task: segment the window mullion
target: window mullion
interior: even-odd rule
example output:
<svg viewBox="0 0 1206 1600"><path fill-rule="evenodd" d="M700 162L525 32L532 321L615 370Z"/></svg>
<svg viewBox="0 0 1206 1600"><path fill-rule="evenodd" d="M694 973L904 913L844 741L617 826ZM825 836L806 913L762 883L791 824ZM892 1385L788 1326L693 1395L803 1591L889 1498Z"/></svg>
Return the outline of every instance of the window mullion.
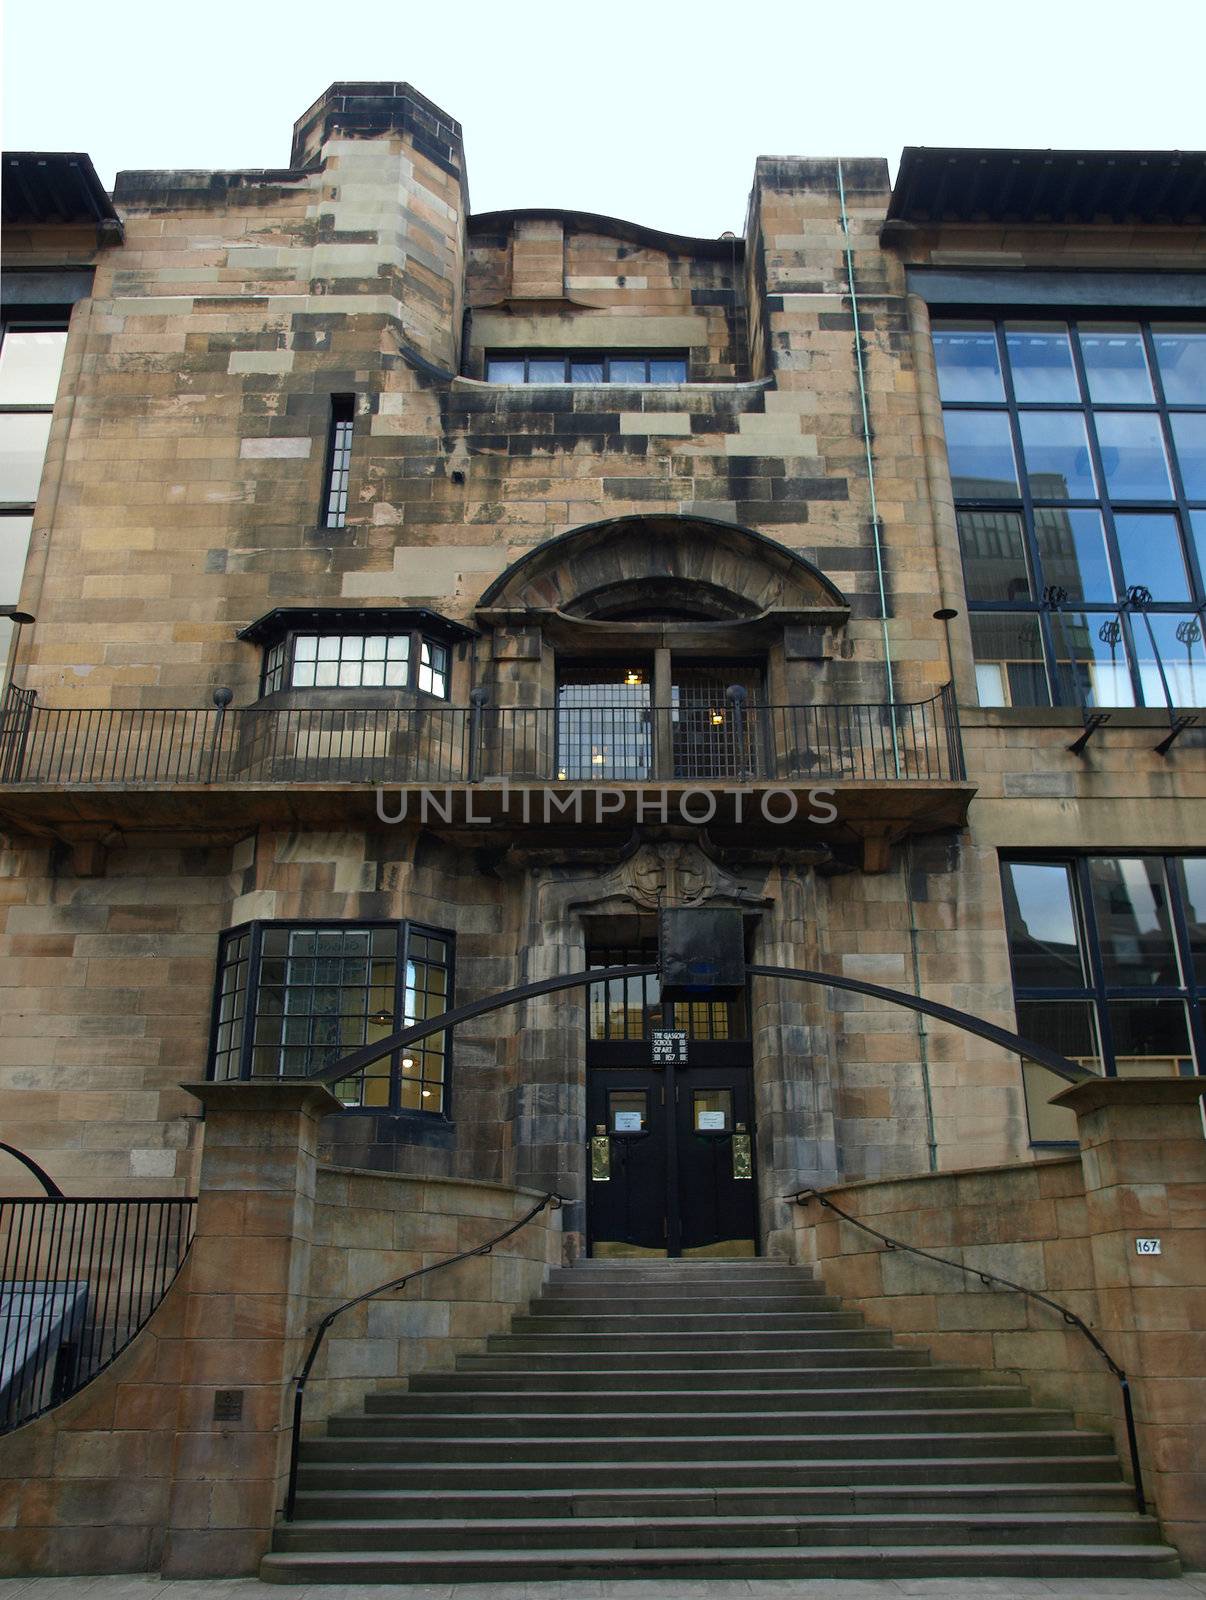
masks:
<svg viewBox="0 0 1206 1600"><path fill-rule="evenodd" d="M1026 613L1038 615L1040 636L1045 655L1049 698L1053 706L1065 703L1046 608L1041 605L1043 570L1038 545L1034 507L1021 437L1019 407L1008 357L1003 318L993 322L998 358L1005 395L1005 410L1008 421L1022 506L1021 515L1024 547L1029 568L1031 599Z"/></svg>
<svg viewBox="0 0 1206 1600"><path fill-rule="evenodd" d="M250 937L244 1006L244 1027L240 1056L240 1078L245 1081L252 1078L252 1056L257 1028L260 999L260 980L262 923L257 919L250 924Z"/></svg>
<svg viewBox="0 0 1206 1600"><path fill-rule="evenodd" d="M1089 867L1090 856L1085 855L1073 857L1073 869L1086 952L1093 984L1103 1071L1106 1076L1116 1076L1114 1044L1108 1004L1109 994L1105 979Z"/></svg>
<svg viewBox="0 0 1206 1600"><path fill-rule="evenodd" d="M405 1026L406 1012L407 975L409 955L411 923L410 919L404 919L399 926L397 942L394 1014L395 1022ZM390 1058L390 1081L389 1110L396 1115L402 1111L401 1092L401 1060L404 1052L395 1049Z"/></svg>

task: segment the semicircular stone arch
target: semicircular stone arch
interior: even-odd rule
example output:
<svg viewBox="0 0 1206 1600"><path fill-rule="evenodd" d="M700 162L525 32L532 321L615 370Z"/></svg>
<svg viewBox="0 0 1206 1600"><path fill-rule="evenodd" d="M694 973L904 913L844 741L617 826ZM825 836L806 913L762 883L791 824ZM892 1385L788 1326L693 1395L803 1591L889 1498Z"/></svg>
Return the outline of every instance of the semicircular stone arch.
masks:
<svg viewBox="0 0 1206 1600"><path fill-rule="evenodd" d="M525 553L494 580L479 599L479 609L550 610L585 619L622 621L640 613L689 618L743 620L759 616L772 609L803 610L847 608L846 598L828 578L800 554L748 528L697 516L653 514L614 518L573 529Z"/></svg>

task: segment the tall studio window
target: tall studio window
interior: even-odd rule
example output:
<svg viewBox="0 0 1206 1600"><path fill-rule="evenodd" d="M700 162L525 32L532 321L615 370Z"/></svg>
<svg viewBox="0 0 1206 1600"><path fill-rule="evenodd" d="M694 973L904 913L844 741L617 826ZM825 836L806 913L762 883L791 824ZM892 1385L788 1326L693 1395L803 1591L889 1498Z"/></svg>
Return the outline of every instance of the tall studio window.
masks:
<svg viewBox="0 0 1206 1600"><path fill-rule="evenodd" d="M251 923L224 934L220 950L211 1053L211 1076L216 1079L268 1079L305 1076L356 1049L421 1020L440 1016L451 1004L453 959L451 935L412 924ZM446 1109L449 1047L446 1034L433 1034L411 1049L371 1064L365 1071L331 1086L346 1107L440 1114Z"/></svg>
<svg viewBox="0 0 1206 1600"><path fill-rule="evenodd" d="M0 679L3 675L12 628L7 612L17 608L43 463L67 337L65 327L10 321L0 326Z"/></svg>
<svg viewBox="0 0 1206 1600"><path fill-rule="evenodd" d="M682 384L688 379L688 362L685 354L664 352L615 354L568 352L542 352L534 353L500 352L486 357L486 378L488 382L503 384Z"/></svg>
<svg viewBox="0 0 1206 1600"><path fill-rule="evenodd" d="M1206 705L1206 325L1092 320L1009 320L935 321L934 342L966 584L980 703L989 706L1129 706Z"/></svg>
<svg viewBox="0 0 1206 1600"><path fill-rule="evenodd" d="M343 528L346 522L352 446L355 399L350 395L332 395L324 484L323 503L324 525L329 528Z"/></svg>
<svg viewBox="0 0 1206 1600"><path fill-rule="evenodd" d="M1094 1071L1118 1077L1192 1075L1206 1056L1206 856L1127 855L1010 860L1002 864L1003 893L1019 1031ZM1045 1103L1063 1084L1040 1066L1023 1063L1032 1141L1075 1140L1074 1114Z"/></svg>
<svg viewBox="0 0 1206 1600"><path fill-rule="evenodd" d="M421 692L444 699L448 697L450 653L447 645L412 632L385 634L290 632L265 651L261 693L267 695L284 688L371 687L417 688Z"/></svg>

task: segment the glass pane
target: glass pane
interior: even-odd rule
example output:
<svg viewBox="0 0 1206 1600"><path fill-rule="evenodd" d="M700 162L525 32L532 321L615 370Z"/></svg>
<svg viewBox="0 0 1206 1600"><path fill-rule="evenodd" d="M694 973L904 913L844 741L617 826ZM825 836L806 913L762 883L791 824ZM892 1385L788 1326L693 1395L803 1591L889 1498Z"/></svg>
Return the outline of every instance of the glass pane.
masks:
<svg viewBox="0 0 1206 1600"><path fill-rule="evenodd" d="M694 1132L731 1132L733 1127L732 1112L732 1091L728 1089L694 1090L692 1099L693 1127Z"/></svg>
<svg viewBox="0 0 1206 1600"><path fill-rule="evenodd" d="M559 358L538 358L528 359L528 383L561 383L565 381L565 359Z"/></svg>
<svg viewBox="0 0 1206 1600"><path fill-rule="evenodd" d="M1031 403L1078 401L1080 397L1067 326L1057 323L1020 323L1006 325L1006 340L1015 394L1018 401Z"/></svg>
<svg viewBox="0 0 1206 1600"><path fill-rule="evenodd" d="M1114 1000L1109 1002L1107 1008L1113 1040L1115 1072L1120 1077L1175 1076L1184 1071L1192 1073L1193 1069L1187 1017L1184 1004L1174 1000Z"/></svg>
<svg viewBox="0 0 1206 1600"><path fill-rule="evenodd" d="M1085 975L1069 866L1063 863L1010 862L1003 866L1003 899L1014 980L1016 987L1084 987Z"/></svg>
<svg viewBox="0 0 1206 1600"><path fill-rule="evenodd" d="M964 511L957 515L967 596L969 600L988 601L1023 601L1033 598L1026 566L1021 519L1014 512Z"/></svg>
<svg viewBox="0 0 1206 1600"><path fill-rule="evenodd" d="M1041 557L1043 586L1063 588L1072 600L1109 601L1117 597L1109 562L1101 513L1095 510L1046 508L1035 511L1035 529Z"/></svg>
<svg viewBox="0 0 1206 1600"><path fill-rule="evenodd" d="M649 381L653 383L672 384L683 383L687 381L686 361L678 358L671 359L651 359L649 366Z"/></svg>
<svg viewBox="0 0 1206 1600"><path fill-rule="evenodd" d="M502 384L521 384L525 381L524 374L524 363L522 359L490 359L487 363L487 381Z"/></svg>
<svg viewBox="0 0 1206 1600"><path fill-rule="evenodd" d="M1055 1051L1077 1064L1099 1074L1102 1070L1095 1006L1088 1000L1020 1001L1017 1005L1018 1030L1022 1035ZM1069 1087L1067 1081L1036 1063L1024 1060L1022 1064L1031 1142L1077 1141L1076 1115L1066 1107L1055 1107L1048 1104L1050 1097Z"/></svg>
<svg viewBox="0 0 1206 1600"><path fill-rule="evenodd" d="M1175 956L1163 865L1157 857L1092 857L1088 864L1102 967L1106 985L1178 985L1180 976Z"/></svg>
<svg viewBox="0 0 1206 1600"><path fill-rule="evenodd" d="M1115 522L1123 569L1122 578L1124 589L1138 584L1146 587L1156 601L1189 600L1191 593L1176 515L1160 513L1118 513Z"/></svg>
<svg viewBox="0 0 1206 1600"><path fill-rule="evenodd" d="M319 637L317 653L320 660L333 660L338 658L340 651L340 637L333 634Z"/></svg>
<svg viewBox="0 0 1206 1600"><path fill-rule="evenodd" d="M1004 412L948 411L943 414L953 490L957 497L968 499L1017 498L1019 491L1016 468L1008 418Z"/></svg>
<svg viewBox="0 0 1206 1600"><path fill-rule="evenodd" d="M627 1133L644 1131L648 1124L648 1096L645 1090L613 1090L608 1093L609 1125L612 1132Z"/></svg>
<svg viewBox="0 0 1206 1600"><path fill-rule="evenodd" d="M990 323L974 323L960 324L944 323L934 326L933 341L940 393L944 401L999 401L1005 399L994 329Z"/></svg>
<svg viewBox="0 0 1206 1600"><path fill-rule="evenodd" d="M1156 325L1151 329L1166 400L1170 403L1206 404L1206 328L1201 325L1182 326L1170 325Z"/></svg>
<svg viewBox="0 0 1206 1600"><path fill-rule="evenodd" d="M54 404L67 335L65 330L24 330L14 329L7 332L0 347L0 404Z"/></svg>
<svg viewBox="0 0 1206 1600"><path fill-rule="evenodd" d="M612 359L609 364L609 380L614 383L641 383L645 382L646 366L645 360Z"/></svg>
<svg viewBox="0 0 1206 1600"><path fill-rule="evenodd" d="M1132 627L1145 705L1162 707L1170 702L1176 706L1206 707L1206 653L1203 649L1203 627L1198 615L1148 613L1132 619ZM1168 697L1164 690L1164 682L1168 685ZM1160 664L1165 678L1161 681Z"/></svg>
<svg viewBox="0 0 1206 1600"><path fill-rule="evenodd" d="M1193 980L1199 985L1206 985L1206 857L1188 857L1177 862L1175 868L1180 888L1185 919L1189 933L1189 950L1188 957L1192 970Z"/></svg>
<svg viewBox="0 0 1206 1600"><path fill-rule="evenodd" d="M1170 417L1176 451L1186 495L1191 500L1206 500L1206 414L1177 413Z"/></svg>
<svg viewBox="0 0 1206 1600"><path fill-rule="evenodd" d="M981 706L1048 706L1051 702L1038 617L1032 613L983 613L970 615L970 621L979 700Z"/></svg>
<svg viewBox="0 0 1206 1600"><path fill-rule="evenodd" d="M312 660L316 656L318 640L316 635L297 635L295 642L295 659L301 659Z"/></svg>
<svg viewBox="0 0 1206 1600"><path fill-rule="evenodd" d="M601 384L604 380L603 362L599 361L571 361L570 376L570 381L576 383L586 383Z"/></svg>
<svg viewBox="0 0 1206 1600"><path fill-rule="evenodd" d="M11 413L0 415L0 501L33 503L36 499L51 422L51 413Z"/></svg>
<svg viewBox="0 0 1206 1600"><path fill-rule="evenodd" d="M1154 395L1141 334L1136 324L1082 324L1079 333L1082 354L1085 364L1090 396L1095 403L1154 403Z"/></svg>
<svg viewBox="0 0 1206 1600"><path fill-rule="evenodd" d="M19 596L32 524L32 516L28 515L0 517L0 604L16 604Z"/></svg>
<svg viewBox="0 0 1206 1600"><path fill-rule="evenodd" d="M1067 612L1054 614L1052 620L1060 681L1065 699L1071 703L1087 706L1129 706L1134 704L1134 692L1130 674L1123 625L1116 614Z"/></svg>
<svg viewBox="0 0 1206 1600"><path fill-rule="evenodd" d="M1039 499L1095 498L1096 488L1089 453L1084 418L1080 412L1021 412L1019 418L1027 475L1032 494Z"/></svg>
<svg viewBox="0 0 1206 1600"><path fill-rule="evenodd" d="M1171 499L1172 491L1163 437L1158 418L1152 413L1097 413L1096 423L1104 470L1110 497L1130 499Z"/></svg>

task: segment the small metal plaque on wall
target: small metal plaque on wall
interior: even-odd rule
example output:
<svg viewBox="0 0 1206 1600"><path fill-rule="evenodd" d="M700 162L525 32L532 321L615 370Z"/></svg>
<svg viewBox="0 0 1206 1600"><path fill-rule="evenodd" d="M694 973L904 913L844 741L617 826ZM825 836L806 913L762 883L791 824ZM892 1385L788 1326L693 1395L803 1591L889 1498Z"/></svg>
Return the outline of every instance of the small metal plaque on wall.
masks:
<svg viewBox="0 0 1206 1600"><path fill-rule="evenodd" d="M1162 1247L1160 1238L1136 1238L1135 1244L1137 1255L1162 1255Z"/></svg>
<svg viewBox="0 0 1206 1600"><path fill-rule="evenodd" d="M217 1390L214 1395L213 1408L213 1420L221 1422L234 1422L243 1420L244 1390Z"/></svg>
<svg viewBox="0 0 1206 1600"><path fill-rule="evenodd" d="M688 1059L688 1049L687 1034L685 1030L655 1029L651 1031L651 1044L652 1062L656 1065L674 1064L685 1065Z"/></svg>

